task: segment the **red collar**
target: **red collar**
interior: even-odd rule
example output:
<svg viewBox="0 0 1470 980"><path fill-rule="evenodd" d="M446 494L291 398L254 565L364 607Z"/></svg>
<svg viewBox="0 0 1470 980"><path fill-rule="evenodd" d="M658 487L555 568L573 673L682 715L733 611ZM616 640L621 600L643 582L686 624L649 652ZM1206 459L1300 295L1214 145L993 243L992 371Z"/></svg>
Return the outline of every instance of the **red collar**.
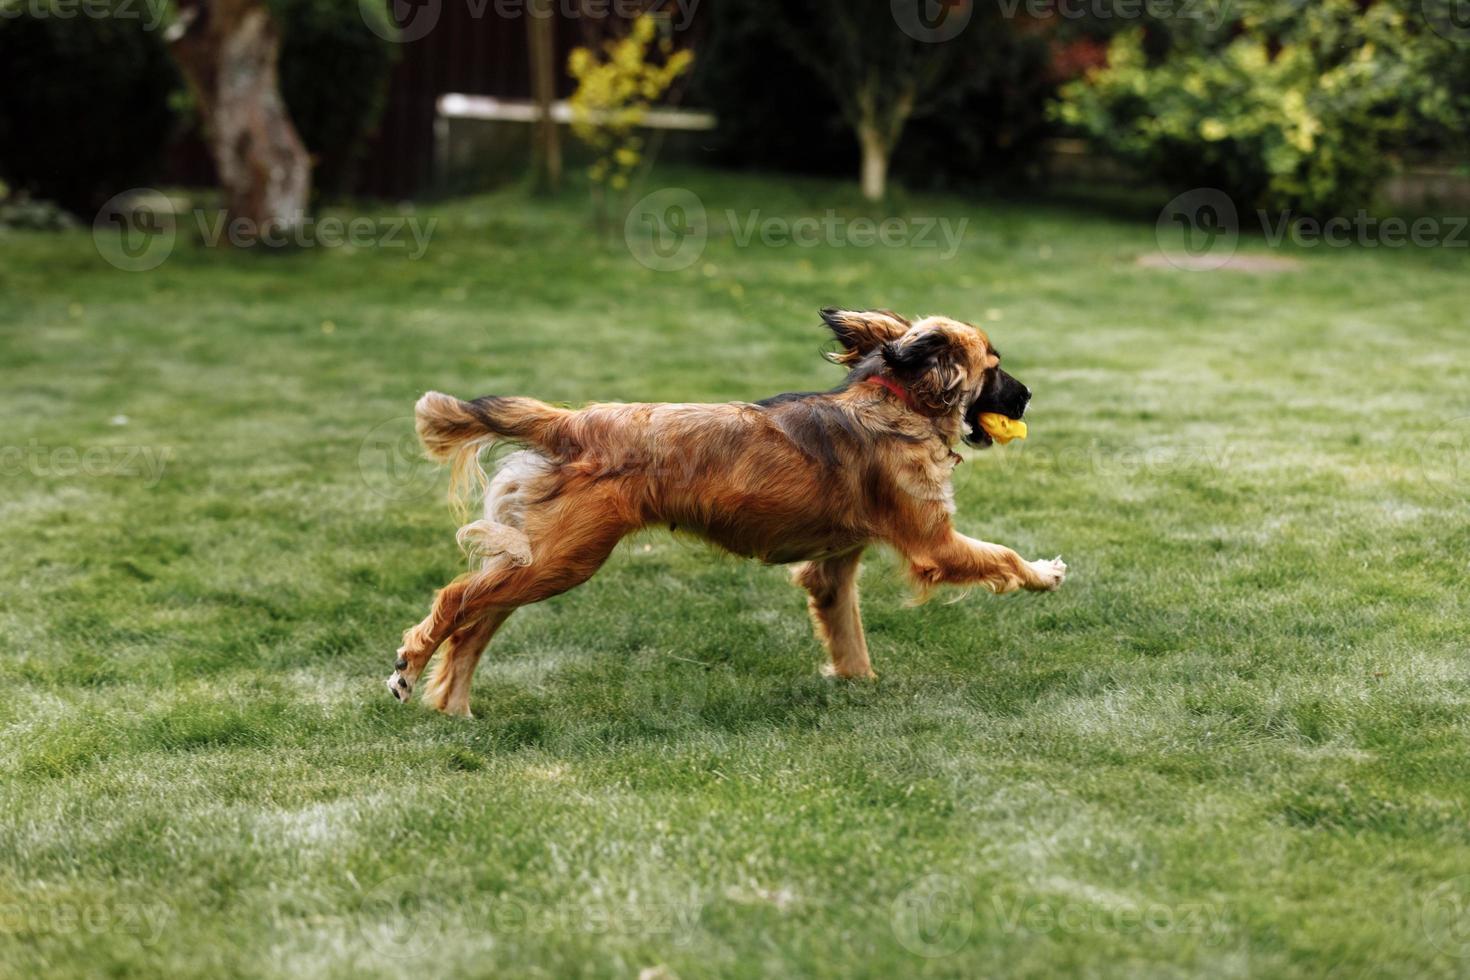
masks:
<svg viewBox="0 0 1470 980"><path fill-rule="evenodd" d="M908 408L918 410L909 392L892 379L881 375L873 375L864 382L884 388L899 398Z"/></svg>

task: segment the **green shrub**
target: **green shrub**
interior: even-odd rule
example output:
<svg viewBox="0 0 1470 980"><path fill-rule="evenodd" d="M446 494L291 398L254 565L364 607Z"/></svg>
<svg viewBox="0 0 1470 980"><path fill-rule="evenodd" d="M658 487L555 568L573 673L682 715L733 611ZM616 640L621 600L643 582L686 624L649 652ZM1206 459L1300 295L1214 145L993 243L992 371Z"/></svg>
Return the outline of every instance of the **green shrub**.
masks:
<svg viewBox="0 0 1470 980"><path fill-rule="evenodd" d="M169 96L182 85L157 30L149 30L145 5L107 2L107 9L125 16L84 17L74 5L57 5L49 0L0 0L0 174L15 190L58 203L89 218L112 195L156 180L163 151L176 123Z"/></svg>
<svg viewBox="0 0 1470 980"><path fill-rule="evenodd" d="M1449 133L1456 125L1453 103L1431 66L1451 41L1434 34L1401 0L1363 5L1356 0L1320 0L1306 5L1290 0L1240 0L1235 21L1214 32L1175 36L1163 53L1153 55L1142 28L1118 34L1110 45L1108 66L1065 88L1057 115L1119 157L1176 186L1212 186L1226 191L1244 204L1325 215L1371 206L1377 184L1394 168L1396 154L1435 132Z"/></svg>
<svg viewBox="0 0 1470 980"><path fill-rule="evenodd" d="M357 165L381 114L397 48L365 24L363 17L368 10L377 10L384 34L391 29L386 2L378 8L351 0L269 0L282 32L280 76L282 94L293 122L314 159L313 184L319 194L331 196L350 190Z"/></svg>

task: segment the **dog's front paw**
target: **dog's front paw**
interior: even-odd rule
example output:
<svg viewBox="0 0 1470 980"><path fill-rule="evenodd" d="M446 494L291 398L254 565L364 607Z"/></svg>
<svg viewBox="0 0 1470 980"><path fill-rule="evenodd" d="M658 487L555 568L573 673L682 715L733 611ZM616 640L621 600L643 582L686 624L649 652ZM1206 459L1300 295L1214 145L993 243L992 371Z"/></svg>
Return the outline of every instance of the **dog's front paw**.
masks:
<svg viewBox="0 0 1470 980"><path fill-rule="evenodd" d="M1036 579L1028 588L1034 591L1053 591L1060 587L1065 579L1068 569L1066 564L1059 555L1056 559L1032 561L1028 563Z"/></svg>
<svg viewBox="0 0 1470 980"><path fill-rule="evenodd" d="M407 703L412 692L413 684L400 671L396 670L386 681L386 685L392 695L400 702Z"/></svg>

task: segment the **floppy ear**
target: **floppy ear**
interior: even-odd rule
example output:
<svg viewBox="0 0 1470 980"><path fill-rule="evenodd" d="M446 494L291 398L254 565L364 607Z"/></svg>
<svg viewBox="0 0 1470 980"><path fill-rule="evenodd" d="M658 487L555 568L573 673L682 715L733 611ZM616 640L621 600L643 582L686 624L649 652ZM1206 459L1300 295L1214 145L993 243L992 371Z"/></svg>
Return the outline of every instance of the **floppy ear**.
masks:
<svg viewBox="0 0 1470 980"><path fill-rule="evenodd" d="M821 311L821 317L843 347L843 351L831 352L825 355L830 360L841 365L852 365L871 352L900 337L910 329L909 321L890 311L845 311L828 308Z"/></svg>
<svg viewBox="0 0 1470 980"><path fill-rule="evenodd" d="M961 360L962 352L956 349L949 335L940 330L929 330L881 346L882 358L899 382L905 386L917 404L934 415L945 415L958 407L963 398L965 375Z"/></svg>

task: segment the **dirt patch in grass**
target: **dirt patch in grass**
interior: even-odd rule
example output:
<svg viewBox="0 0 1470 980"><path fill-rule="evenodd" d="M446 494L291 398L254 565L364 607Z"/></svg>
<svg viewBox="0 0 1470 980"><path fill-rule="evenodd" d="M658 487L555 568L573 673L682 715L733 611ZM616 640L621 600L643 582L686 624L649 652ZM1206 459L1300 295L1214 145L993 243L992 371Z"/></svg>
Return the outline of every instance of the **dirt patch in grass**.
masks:
<svg viewBox="0 0 1470 980"><path fill-rule="evenodd" d="M1136 264L1146 268L1163 268L1190 271L1225 271L1259 273L1271 273L1297 271L1304 267L1299 259L1279 256L1247 255L1236 255L1220 264L1213 255L1204 255L1193 257L1171 257L1156 253L1139 256Z"/></svg>

